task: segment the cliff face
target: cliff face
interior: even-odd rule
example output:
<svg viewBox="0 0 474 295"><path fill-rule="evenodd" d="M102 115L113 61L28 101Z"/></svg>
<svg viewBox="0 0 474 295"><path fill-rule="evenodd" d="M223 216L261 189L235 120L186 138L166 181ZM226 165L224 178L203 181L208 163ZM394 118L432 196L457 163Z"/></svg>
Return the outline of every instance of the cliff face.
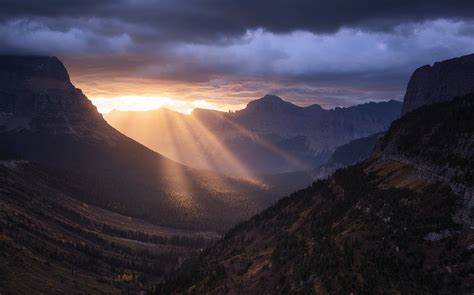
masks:
<svg viewBox="0 0 474 295"><path fill-rule="evenodd" d="M53 134L70 134L80 136L97 136L102 137L106 134L115 132L106 123L93 105L82 92L71 84L68 73L61 61L55 57L27 56L12 56L2 55L0 59L0 131L13 131L28 130L34 133Z"/></svg>
<svg viewBox="0 0 474 295"><path fill-rule="evenodd" d="M57 57L37 56L24 56L4 55L0 55L0 67L1 71L0 76L3 80L7 79L16 80L27 80L35 78L39 78L57 80L66 83L70 83L69 76L64 66Z"/></svg>
<svg viewBox="0 0 474 295"><path fill-rule="evenodd" d="M409 112L421 106L451 100L455 97L462 96L470 93L474 93L474 54L435 63L434 66L426 65L417 69L413 74L408 84L403 106L402 110L402 114Z"/></svg>

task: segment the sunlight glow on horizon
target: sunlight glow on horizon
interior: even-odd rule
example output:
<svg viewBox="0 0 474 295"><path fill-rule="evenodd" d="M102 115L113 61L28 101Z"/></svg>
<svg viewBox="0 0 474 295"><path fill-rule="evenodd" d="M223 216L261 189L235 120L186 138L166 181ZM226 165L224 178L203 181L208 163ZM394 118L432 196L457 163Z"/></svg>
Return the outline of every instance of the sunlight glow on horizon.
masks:
<svg viewBox="0 0 474 295"><path fill-rule="evenodd" d="M181 100L163 96L143 96L125 95L127 96L107 97L90 97L91 102L95 105L100 113L105 114L114 110L121 111L149 111L158 109L163 107L171 110L185 114L190 114L194 109L199 108L216 110L221 111L235 110L235 106L220 105L218 104L209 102L205 100Z"/></svg>

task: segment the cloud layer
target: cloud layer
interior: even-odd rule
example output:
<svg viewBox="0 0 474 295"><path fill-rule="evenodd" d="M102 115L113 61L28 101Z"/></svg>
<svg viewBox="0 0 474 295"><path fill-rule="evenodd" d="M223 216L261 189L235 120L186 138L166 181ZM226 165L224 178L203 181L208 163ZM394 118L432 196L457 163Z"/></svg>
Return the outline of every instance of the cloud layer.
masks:
<svg viewBox="0 0 474 295"><path fill-rule="evenodd" d="M70 69L73 78L89 95L112 96L135 95L167 95L183 99L192 98L238 105L269 92L281 95L299 104L321 103L326 106L348 105L369 100L401 99L409 75L415 68L424 64L474 52L474 1L464 1L363 1L265 1L231 0L171 1L132 0L110 1L68 1L54 0L42 1L2 0L0 12L0 53L59 55Z"/></svg>

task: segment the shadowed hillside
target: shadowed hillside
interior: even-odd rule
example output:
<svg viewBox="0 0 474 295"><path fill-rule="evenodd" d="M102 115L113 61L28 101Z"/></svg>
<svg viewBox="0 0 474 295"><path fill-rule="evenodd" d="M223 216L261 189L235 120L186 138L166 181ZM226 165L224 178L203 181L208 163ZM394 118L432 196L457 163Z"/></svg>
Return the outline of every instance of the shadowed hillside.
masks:
<svg viewBox="0 0 474 295"><path fill-rule="evenodd" d="M155 291L159 293L222 294L287 294L368 293L471 294L474 289L474 282L472 278L474 236L472 231L473 219L473 191L472 166L474 145L472 114L474 110L474 96L470 95L453 101L419 108L394 122L369 160L338 171L334 175L292 195L233 229L222 240L184 267L180 275L169 279L167 284L158 285Z"/></svg>
<svg viewBox="0 0 474 295"><path fill-rule="evenodd" d="M120 215L77 200L67 193L68 183L63 176L53 173L26 161L9 159L0 161L0 293L5 294L54 294L66 292L70 294L98 293L117 294L124 292L136 293L155 282L191 253L204 247L218 237L215 233L187 231L153 225L142 220Z"/></svg>

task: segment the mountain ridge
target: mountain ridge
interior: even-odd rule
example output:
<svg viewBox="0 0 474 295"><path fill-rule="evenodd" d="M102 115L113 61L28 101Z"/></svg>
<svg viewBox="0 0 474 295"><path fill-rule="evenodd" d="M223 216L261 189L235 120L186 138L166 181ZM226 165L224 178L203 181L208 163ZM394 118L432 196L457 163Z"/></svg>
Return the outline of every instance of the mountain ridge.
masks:
<svg viewBox="0 0 474 295"><path fill-rule="evenodd" d="M456 97L465 95L474 92L474 54L471 54L435 63L432 65L425 65L415 70L409 81L404 99L404 104L402 110L402 115L424 105L451 100Z"/></svg>
<svg viewBox="0 0 474 295"><path fill-rule="evenodd" d="M230 154L251 174L284 173L305 170L309 171L325 162L335 148L354 139L370 135L376 132L386 130L391 122L398 117L402 104L394 100L377 103L373 102L345 108L326 110L317 105L300 107L275 96L268 95L249 103L246 109L227 113L214 110L196 109L189 115L167 112L154 111L146 112L114 112L103 115L110 124L140 142L160 152L177 161L193 167L233 174L244 173L233 168L224 154ZM193 140L186 141L190 137L197 137Z"/></svg>

